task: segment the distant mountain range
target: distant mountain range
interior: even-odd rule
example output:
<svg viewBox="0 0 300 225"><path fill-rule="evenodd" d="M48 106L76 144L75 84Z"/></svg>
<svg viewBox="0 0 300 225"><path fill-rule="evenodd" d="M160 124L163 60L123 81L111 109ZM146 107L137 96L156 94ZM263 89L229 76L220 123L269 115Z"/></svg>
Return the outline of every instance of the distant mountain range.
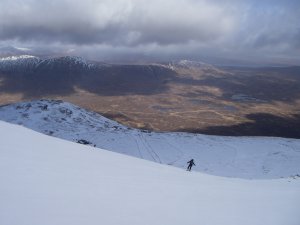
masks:
<svg viewBox="0 0 300 225"><path fill-rule="evenodd" d="M191 71L207 69L214 70L215 68L211 65L184 60L185 61L174 62L167 64L126 65L119 65L96 62L88 61L80 57L67 56L63 57L42 59L31 55L20 55L0 58L0 77L2 76L4 80L3 88L7 91L19 91L30 97L38 96L42 94L56 94L72 92L75 86L95 93L108 94L112 93L119 94L129 94L134 93L143 94L159 92L165 87L167 82L176 78L177 72L182 69Z"/></svg>
<svg viewBox="0 0 300 225"><path fill-rule="evenodd" d="M79 70L89 72L89 70L96 70L102 68L103 66L112 67L120 66L125 64L112 64L104 63L93 61L86 60L81 57L72 56L68 56L52 58L41 58L36 56L30 55L18 55L5 57L0 58L0 72L13 72L18 71L27 72L24 70L32 70L30 71L40 70L44 71L49 70L54 70L69 72ZM202 62L198 61L182 60L177 61L172 61L168 63L160 63L136 64L135 66L154 66L162 67L170 69L175 71L184 69L187 70L197 70L211 69L215 70L217 68L209 64ZM127 66L134 66L133 64L128 64Z"/></svg>
<svg viewBox="0 0 300 225"><path fill-rule="evenodd" d="M43 98L60 99L74 103L88 109L101 113L107 117L132 127L160 131L183 131L219 135L246 136L275 136L300 138L300 102L300 67L272 67L266 68L228 67L218 67L202 62L183 60L158 63L132 64L113 64L86 60L80 57L67 56L54 58L38 57L30 55L17 55L0 58L0 104L12 103L27 100L34 100Z"/></svg>

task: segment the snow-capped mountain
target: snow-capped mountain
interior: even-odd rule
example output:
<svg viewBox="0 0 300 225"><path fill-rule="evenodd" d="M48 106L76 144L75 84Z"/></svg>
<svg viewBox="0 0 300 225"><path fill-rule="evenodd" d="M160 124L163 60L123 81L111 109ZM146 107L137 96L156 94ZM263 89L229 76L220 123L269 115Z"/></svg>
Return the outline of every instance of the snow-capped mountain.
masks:
<svg viewBox="0 0 300 225"><path fill-rule="evenodd" d="M294 139L254 137L222 137L183 133L159 133L129 128L119 124L96 113L93 113L66 102L50 100L41 100L39 101L27 102L3 106L0 109L0 120L25 126L39 132L75 142L84 143L89 145L132 156L153 161L158 163L172 165L178 167L185 168L188 160L194 158L196 165L193 169L207 173L222 176L248 178L274 178L294 176L300 173L300 140Z"/></svg>
<svg viewBox="0 0 300 225"><path fill-rule="evenodd" d="M0 71L5 72L25 72L27 73L31 71L36 71L36 70L49 72L54 70L59 71L70 70L68 71L85 70L89 70L96 69L100 64L90 62L80 57L70 56L61 57L44 59L30 55L20 55L18 56L12 56L0 58Z"/></svg>
<svg viewBox="0 0 300 225"><path fill-rule="evenodd" d="M38 58L38 57L30 55L21 55L19 56L12 56L4 57L0 58L0 61L4 61L11 62L20 60L20 61L25 59Z"/></svg>
<svg viewBox="0 0 300 225"><path fill-rule="evenodd" d="M19 56L12 56L0 58L0 71L5 72L9 71L9 72L13 71L17 71L19 72L23 71L32 70L37 67L37 66L40 61L41 60L37 57L30 55L23 55Z"/></svg>
<svg viewBox="0 0 300 225"><path fill-rule="evenodd" d="M105 150L77 144L44 135L25 128L0 121L0 135L1 139L0 158L0 225L18 225L22 224L39 225L80 225L84 224L93 225L99 224L112 225L180 225L184 224L227 225L299 225L300 191L300 178L291 178L267 180L253 180L233 179L207 175L202 173L188 172L180 169L114 153ZM60 115L71 115L64 112ZM36 111L31 108L27 111Z"/></svg>

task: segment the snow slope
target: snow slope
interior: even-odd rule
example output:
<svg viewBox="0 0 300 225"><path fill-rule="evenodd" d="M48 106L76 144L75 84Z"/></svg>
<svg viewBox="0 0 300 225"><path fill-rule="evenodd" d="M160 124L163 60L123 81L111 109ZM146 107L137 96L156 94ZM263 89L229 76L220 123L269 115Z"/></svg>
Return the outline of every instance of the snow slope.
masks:
<svg viewBox="0 0 300 225"><path fill-rule="evenodd" d="M0 107L0 120L22 125L42 133L68 140L76 142L83 139L89 142L97 147L124 154L153 161L158 163L171 165L182 168L186 168L186 162L193 157L197 166L192 169L210 174L221 176L255 179L259 178L264 179L294 176L300 173L300 140L294 139L255 137L228 137L212 136L182 133L158 133L128 128L92 112L87 111L72 104L60 101L41 100L37 101L21 103Z"/></svg>
<svg viewBox="0 0 300 225"><path fill-rule="evenodd" d="M300 179L289 178L272 180L248 180L218 177L194 172L189 172L173 167L131 157L74 143L44 135L22 127L6 123L0 122L1 147L0 152L0 225L81 225L85 224L92 225L96 224L115 225L180 225L184 224L227 225L300 225L299 211L300 203Z"/></svg>

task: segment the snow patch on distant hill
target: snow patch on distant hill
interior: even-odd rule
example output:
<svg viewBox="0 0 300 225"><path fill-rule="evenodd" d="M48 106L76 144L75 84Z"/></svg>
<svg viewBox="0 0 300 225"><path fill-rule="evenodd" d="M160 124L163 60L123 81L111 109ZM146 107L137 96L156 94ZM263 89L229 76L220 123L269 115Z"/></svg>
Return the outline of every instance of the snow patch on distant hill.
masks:
<svg viewBox="0 0 300 225"><path fill-rule="evenodd" d="M190 69L194 70L196 69L209 70L216 69L213 65L199 61L183 60L178 60L180 61L175 61L168 63L167 67L173 70L180 69Z"/></svg>
<svg viewBox="0 0 300 225"><path fill-rule="evenodd" d="M13 61L25 59L38 58L38 57L30 55L21 55L19 56L12 56L0 58L0 61Z"/></svg>

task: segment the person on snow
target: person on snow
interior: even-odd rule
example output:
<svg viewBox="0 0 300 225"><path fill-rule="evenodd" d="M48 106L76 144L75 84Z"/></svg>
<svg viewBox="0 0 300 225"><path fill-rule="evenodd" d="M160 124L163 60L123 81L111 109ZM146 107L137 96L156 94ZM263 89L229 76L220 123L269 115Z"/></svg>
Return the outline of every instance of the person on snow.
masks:
<svg viewBox="0 0 300 225"><path fill-rule="evenodd" d="M191 169L193 165L196 166L194 162L194 159L191 159L191 160L187 162L189 164L187 168L187 171L191 171Z"/></svg>

